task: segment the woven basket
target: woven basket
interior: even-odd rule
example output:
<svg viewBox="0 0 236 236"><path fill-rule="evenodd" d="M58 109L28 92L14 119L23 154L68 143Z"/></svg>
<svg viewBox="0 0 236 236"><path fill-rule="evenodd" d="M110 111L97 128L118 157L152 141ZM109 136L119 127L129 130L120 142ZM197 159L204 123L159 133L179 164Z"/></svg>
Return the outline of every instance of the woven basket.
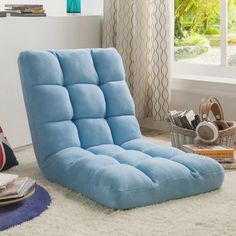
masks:
<svg viewBox="0 0 236 236"><path fill-rule="evenodd" d="M169 122L171 137L171 142L174 147L181 149L183 144L191 144L196 143L196 132L193 130L182 128L177 126L170 122ZM233 147L236 134L236 122L232 121L230 121L226 123L228 123L230 127L227 129L220 131L219 130L219 135L218 139L213 143L215 144L229 147Z"/></svg>

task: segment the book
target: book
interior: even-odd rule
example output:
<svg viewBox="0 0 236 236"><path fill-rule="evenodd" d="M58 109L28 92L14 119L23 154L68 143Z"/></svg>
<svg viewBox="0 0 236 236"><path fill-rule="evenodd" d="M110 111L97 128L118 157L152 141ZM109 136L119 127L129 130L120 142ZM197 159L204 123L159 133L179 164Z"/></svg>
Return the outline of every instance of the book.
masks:
<svg viewBox="0 0 236 236"><path fill-rule="evenodd" d="M9 14L11 15L9 16L14 17L46 17L46 13L39 14L38 12L37 14L31 13L17 13L13 12Z"/></svg>
<svg viewBox="0 0 236 236"><path fill-rule="evenodd" d="M182 127L182 125L178 117L182 112L180 111L172 110L174 111L169 111L169 120L174 124L180 127Z"/></svg>
<svg viewBox="0 0 236 236"><path fill-rule="evenodd" d="M33 5L29 4L6 4L5 7L5 11L8 13L10 13L10 16L15 16L20 17L18 16L31 17L41 17L46 16L45 9L44 11L43 5L37 4Z"/></svg>
<svg viewBox="0 0 236 236"><path fill-rule="evenodd" d="M179 115L180 122L181 120L182 127L188 129L192 129L192 127L188 120L186 116L187 111L186 110L183 114L182 113L180 117Z"/></svg>
<svg viewBox="0 0 236 236"><path fill-rule="evenodd" d="M26 14L45 14L45 10L43 9L21 9L23 10L19 9L14 9L10 10L7 10L6 12L11 14L11 13Z"/></svg>
<svg viewBox="0 0 236 236"><path fill-rule="evenodd" d="M4 11L0 11L0 17L6 17L6 12Z"/></svg>
<svg viewBox="0 0 236 236"><path fill-rule="evenodd" d="M39 5L23 4L5 4L5 11L22 11L33 10L38 11L43 10L43 5Z"/></svg>
<svg viewBox="0 0 236 236"><path fill-rule="evenodd" d="M173 118L175 122L176 125L183 128L182 124L179 118L179 114L178 113L174 115Z"/></svg>
<svg viewBox="0 0 236 236"><path fill-rule="evenodd" d="M14 181L14 180L18 178L18 175L10 174L0 173L0 189L5 189L8 184Z"/></svg>
<svg viewBox="0 0 236 236"><path fill-rule="evenodd" d="M5 8L43 8L43 5L41 4L5 4Z"/></svg>
<svg viewBox="0 0 236 236"><path fill-rule="evenodd" d="M218 161L224 161L231 162L233 161L234 153L234 149L232 148L227 147L218 145L209 145L191 144L184 144L186 145L182 145L183 151L187 152L188 153L193 153L210 157L215 159Z"/></svg>
<svg viewBox="0 0 236 236"><path fill-rule="evenodd" d="M0 201L24 197L35 185L36 184L35 180L33 180L27 177L23 177L25 178L18 178L14 181L11 184L7 185L6 189L0 192Z"/></svg>
<svg viewBox="0 0 236 236"><path fill-rule="evenodd" d="M197 113L194 117L194 120L191 121L192 126L195 131L196 129L196 128L200 122L201 122L200 117Z"/></svg>
<svg viewBox="0 0 236 236"><path fill-rule="evenodd" d="M173 116L175 115L176 111L176 110L172 111L169 111L168 114L168 118L169 122L173 123L174 125L175 123L175 121Z"/></svg>
<svg viewBox="0 0 236 236"><path fill-rule="evenodd" d="M179 127L188 129L195 130L197 126L200 122L200 118L199 115L195 115L194 111L192 110L179 111L173 110L174 111L169 111L169 121L175 125Z"/></svg>
<svg viewBox="0 0 236 236"><path fill-rule="evenodd" d="M210 157L222 164L222 163L226 163L224 164L229 163L233 163L234 158L220 158Z"/></svg>
<svg viewBox="0 0 236 236"><path fill-rule="evenodd" d="M228 169L228 170L232 169L236 169L236 159L233 159L233 162L229 163L225 162L227 163L222 162L221 165L222 165L224 169Z"/></svg>
<svg viewBox="0 0 236 236"><path fill-rule="evenodd" d="M0 197L11 195L19 194L22 189L26 183L28 179L28 177L20 177L16 179L12 182L7 185L6 186L4 190L0 192Z"/></svg>
<svg viewBox="0 0 236 236"><path fill-rule="evenodd" d="M188 122L189 125L193 130L194 128L192 124L193 121L195 121L195 114L193 110L189 110L191 111L187 111L185 114L185 116Z"/></svg>

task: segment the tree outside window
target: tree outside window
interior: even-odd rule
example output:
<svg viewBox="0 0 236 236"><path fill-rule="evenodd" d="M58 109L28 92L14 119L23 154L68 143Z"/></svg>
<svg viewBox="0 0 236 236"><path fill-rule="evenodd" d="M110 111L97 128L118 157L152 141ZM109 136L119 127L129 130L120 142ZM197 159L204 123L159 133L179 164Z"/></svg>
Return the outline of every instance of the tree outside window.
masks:
<svg viewBox="0 0 236 236"><path fill-rule="evenodd" d="M221 6L220 0L175 0L175 36L174 40L175 48L175 61L205 64L220 64L220 60L221 32L220 28L221 20L221 16L220 12ZM228 65L236 65L236 0L228 0L228 26L224 25L228 28Z"/></svg>

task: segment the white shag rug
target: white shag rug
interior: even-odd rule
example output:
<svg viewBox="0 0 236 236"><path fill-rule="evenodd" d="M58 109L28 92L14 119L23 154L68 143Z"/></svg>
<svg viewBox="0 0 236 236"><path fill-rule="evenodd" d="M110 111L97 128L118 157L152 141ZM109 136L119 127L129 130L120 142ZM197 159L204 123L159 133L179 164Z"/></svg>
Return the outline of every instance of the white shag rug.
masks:
<svg viewBox="0 0 236 236"><path fill-rule="evenodd" d="M117 235L130 236L136 235L149 236L153 235L158 236L166 235L171 236L209 236L236 235L236 170L226 172L224 186L219 190L205 194L183 199L171 201L160 204L129 210L112 210L99 205L77 193L71 191L56 184L50 182L45 179L37 166L32 148L16 153L20 165L8 171L23 176L29 176L37 180L51 195L52 202L48 209L38 217L30 221L14 227L0 233L1 236L11 235L18 236L78 236L82 235L95 236Z"/></svg>

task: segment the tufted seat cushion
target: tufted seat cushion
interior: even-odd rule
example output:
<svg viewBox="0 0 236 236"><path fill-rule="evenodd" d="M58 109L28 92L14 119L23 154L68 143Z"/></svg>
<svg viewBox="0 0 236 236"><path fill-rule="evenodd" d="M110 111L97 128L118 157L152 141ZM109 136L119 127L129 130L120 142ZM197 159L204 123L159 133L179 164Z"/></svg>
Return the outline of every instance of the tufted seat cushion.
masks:
<svg viewBox="0 0 236 236"><path fill-rule="evenodd" d="M137 120L135 116L134 104L125 80L125 74L121 58L115 49L83 49L79 50L43 51L34 52L30 51L21 53L19 57L19 66L26 108L34 147L38 163L44 175L49 179L72 189L106 206L118 209L123 209L152 204L164 201L193 195L217 189L221 186L224 176L224 172L221 166L213 160L205 157L185 153L177 149L168 146L154 144L142 138Z"/></svg>

